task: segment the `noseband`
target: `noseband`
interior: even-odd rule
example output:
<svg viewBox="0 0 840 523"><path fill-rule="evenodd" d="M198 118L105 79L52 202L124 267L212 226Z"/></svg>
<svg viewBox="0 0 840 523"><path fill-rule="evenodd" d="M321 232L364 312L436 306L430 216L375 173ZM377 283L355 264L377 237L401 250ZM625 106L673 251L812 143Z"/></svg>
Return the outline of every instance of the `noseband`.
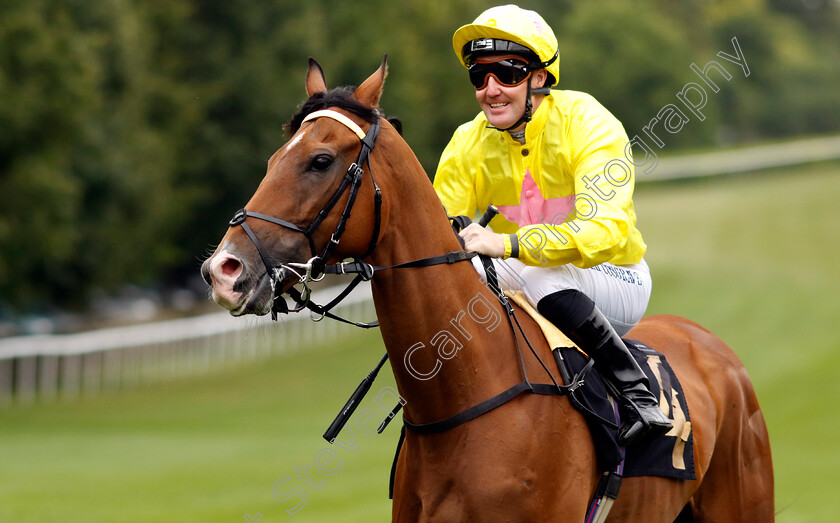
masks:
<svg viewBox="0 0 840 523"><path fill-rule="evenodd" d="M241 226L257 249L266 268L266 272L271 281L274 299L272 306L272 317L276 319L277 312L290 312L286 303L282 298L282 290L278 284L289 273L295 274L304 288L302 292L292 289L288 291L298 304L291 312L300 311L308 305L310 291L307 283L321 280L325 274L325 264L339 243L351 214L364 175L363 166L367 163L375 191L375 224L368 250L363 258L369 255L377 245L381 220L381 191L373 178L369 158L377 140L381 126L379 112L366 135L353 120L338 112L326 109L313 112L303 119L302 123L321 117L327 117L342 123L357 135L361 142L361 148L355 160L348 168L342 182L312 222L304 228L279 218L260 213L239 209L228 223L232 227ZM269 222L302 234L307 238L310 247L311 257L307 263L285 263L275 264L247 222L247 218L254 218ZM320 255L317 255L313 235L343 195L349 188L349 194L345 207L331 236Z"/></svg>

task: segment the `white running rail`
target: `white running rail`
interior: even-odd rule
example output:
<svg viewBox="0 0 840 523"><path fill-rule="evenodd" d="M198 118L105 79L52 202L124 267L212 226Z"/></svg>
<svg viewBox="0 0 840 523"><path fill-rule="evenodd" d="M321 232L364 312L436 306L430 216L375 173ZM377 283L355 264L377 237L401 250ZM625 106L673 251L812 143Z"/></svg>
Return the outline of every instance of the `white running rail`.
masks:
<svg viewBox="0 0 840 523"><path fill-rule="evenodd" d="M93 395L103 390L118 389L190 375L205 373L224 366L293 350L330 339L358 328L328 319L316 323L311 320L308 312L279 316L277 323L266 317L233 318L226 311L202 316L131 326L111 328L75 334L27 336L0 339L0 405ZM372 321L375 317L369 283L356 289L332 312L356 321ZM312 300L320 304L328 303L344 287L335 287L313 292Z"/></svg>

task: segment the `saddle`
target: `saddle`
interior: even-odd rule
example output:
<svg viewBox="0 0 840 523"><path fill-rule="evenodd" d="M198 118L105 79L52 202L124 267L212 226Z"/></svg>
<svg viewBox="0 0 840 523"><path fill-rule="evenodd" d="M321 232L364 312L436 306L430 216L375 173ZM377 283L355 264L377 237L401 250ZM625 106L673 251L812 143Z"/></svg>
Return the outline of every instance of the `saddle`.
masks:
<svg viewBox="0 0 840 523"><path fill-rule="evenodd" d="M622 468L621 477L652 476L691 480L696 479L693 457L693 441L689 411L682 388L677 377L663 354L642 343L634 340L624 339L625 344L648 378L654 396L660 397L660 407L673 423L674 428L663 436L638 442L624 448L618 442L616 426L620 424L619 412L615 403L608 393L607 387L595 368L586 375L584 385L570 392L569 399L573 406L584 415L588 423L598 458L599 467L607 471ZM530 305L521 293L507 293L508 297L518 305L537 322L550 346L560 353L561 358L555 358L562 376L575 376L583 369L588 360L586 354Z"/></svg>

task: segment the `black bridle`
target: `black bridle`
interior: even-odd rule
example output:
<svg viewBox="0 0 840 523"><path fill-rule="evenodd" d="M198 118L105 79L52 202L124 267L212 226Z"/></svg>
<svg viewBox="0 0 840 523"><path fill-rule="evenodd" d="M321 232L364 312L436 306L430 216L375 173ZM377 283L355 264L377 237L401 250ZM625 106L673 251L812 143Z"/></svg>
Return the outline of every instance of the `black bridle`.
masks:
<svg viewBox="0 0 840 523"><path fill-rule="evenodd" d="M416 268L444 264L452 264L471 259L477 253L468 253L462 250L388 266L373 266L363 261L377 246L380 232L382 196L381 191L373 176L369 156L375 145L381 126L379 111L366 134L351 120L340 113L328 109L312 112L301 123L323 116L334 119L344 124L361 139L361 148L354 162L349 166L342 182L313 221L305 228L269 215L240 209L229 222L230 227L241 226L257 249L265 267L273 291L271 311L272 319L276 320L279 313L299 312L305 308L311 311L313 321L319 321L326 317L364 328L370 328L379 326L377 321L367 323L350 321L328 312L349 295L360 282L369 280L380 270L399 268ZM367 252L361 257L327 266L326 263L339 243L350 217L364 174L363 167L366 163L374 188L374 228ZM246 221L250 218L260 219L303 234L308 240L312 257L305 263L286 262L275 263ZM328 304L321 306L310 301L311 292L308 283L322 280L326 274L356 274L356 276L340 294ZM317 255L313 234L349 188L349 196L337 225L321 254ZM285 291L278 285L289 273L294 274L304 289L300 291L293 286ZM283 296L284 292L296 302L294 310L289 308Z"/></svg>
<svg viewBox="0 0 840 523"><path fill-rule="evenodd" d="M228 224L232 227L241 226L255 246L266 268L266 277L270 278L273 292L272 319L276 319L277 313L298 312L309 305L310 290L307 283L321 280L326 273L326 263L339 243L344 232L361 185L364 173L363 166L367 164L375 190L374 203L375 223L369 246L363 258L369 255L377 246L381 221L381 208L382 198L381 191L373 177L369 156L375 145L381 128L380 115L376 112L375 118L367 133L361 138L361 148L355 160L348 168L344 177L339 186L312 222L304 228L285 220L261 213L248 211L244 208L237 211ZM311 259L305 263L294 263L290 262L275 264L247 222L247 218L254 218L269 222L302 234L307 238L310 247ZM349 189L349 196L335 229L320 255L318 255L313 236L343 195ZM304 288L302 292L292 288L287 291L297 304L291 312L282 296L283 292L278 283L284 279L288 273L296 275ZM343 123L358 135L362 132L352 121L333 111L316 111L307 117L303 122L322 116L331 117Z"/></svg>
<svg viewBox="0 0 840 523"><path fill-rule="evenodd" d="M349 166L342 182L313 221L305 228L276 217L240 209L229 222L231 227L241 226L257 249L266 269L266 277L271 278L273 301L271 308L272 320L279 313L296 312L306 308L318 315L316 322L325 316L366 328L378 326L378 322L356 323L330 314L329 310L346 297L360 281L369 281L377 271L399 268L415 268L466 261L478 254L473 252L457 251L389 266L373 266L363 261L376 248L380 231L382 194L373 176L369 156L377 140L381 125L379 112L365 135L357 125L339 113L325 109L311 113L303 121L323 116L331 117L343 123L360 137L361 148L354 162ZM584 378L595 363L591 358L585 367L567 383L557 382L528 339L522 326L515 315L513 307L500 288L489 258L483 256L488 285L505 309L507 319L515 340L524 381L484 401L448 418L425 424L413 424L404 419L404 426L417 434L429 434L443 432L469 421L508 402L523 392L545 395L563 395L572 393L584 383ZM362 182L366 163L375 191L374 207L375 221L372 237L367 252L361 258L326 266L345 229ZM275 264L247 222L248 218L260 219L303 234L309 242L311 258L306 264L288 262ZM311 303L308 283L322 279L327 274L345 274L356 273L356 277L334 300L324 306ZM348 420L371 385L374 378L387 359L387 352L375 368L363 381L324 435L327 441L332 442ZM349 189L349 196L335 229L319 256L312 236L343 195ZM553 383L531 383L527 374L517 330ZM286 291L298 305L291 311L282 297L284 292L279 284L289 272L298 276L303 292L292 287ZM403 405L399 402L377 431L381 433ZM478 223L485 227L498 210L491 207Z"/></svg>

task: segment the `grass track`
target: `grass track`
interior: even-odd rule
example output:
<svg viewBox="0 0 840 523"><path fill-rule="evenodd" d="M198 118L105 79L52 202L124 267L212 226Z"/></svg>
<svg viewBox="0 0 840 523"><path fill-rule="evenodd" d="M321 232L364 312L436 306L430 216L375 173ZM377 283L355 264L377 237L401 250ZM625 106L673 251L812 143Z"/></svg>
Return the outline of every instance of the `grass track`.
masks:
<svg viewBox="0 0 840 523"><path fill-rule="evenodd" d="M334 476L326 478L316 470L315 457L327 445L320 436L350 393L384 350L375 331L304 353L299 352L254 365L184 382L153 386L67 404L44 405L0 411L0 460L4 473L0 485L0 522L132 522L241 521L245 514L263 513L262 522L295 519L301 521L376 521L388 518L387 473L398 431L376 436L361 435L358 428L350 424L357 445L352 445L347 427L341 439L351 450L339 449L330 469L342 467ZM272 486L283 476L289 476L278 496L296 487L306 488L309 499L294 517L285 514L302 501L299 496L282 503L272 497ZM393 384L391 376L384 372L372 392ZM319 490L308 486L294 468L304 471ZM376 407L369 397L362 406ZM347 513L358 516L350 519L337 516Z"/></svg>
<svg viewBox="0 0 840 523"><path fill-rule="evenodd" d="M320 436L343 402L383 351L377 332L360 335L260 363L178 383L163 384L80 401L0 410L0 522L188 522L243 521L244 514L262 514L260 521L384 521L388 519L387 481L398 430L393 426L382 436L367 436L351 423L355 446L346 428L342 439L348 448L334 447L333 476L324 476L316 470L316 455L327 446ZM838 315L840 240L840 165L829 163L783 172L641 186L635 198L655 280L649 313L669 312L689 317L720 335L742 358L754 382L770 430L776 470L778 522L837 522L840 506L834 492L840 484L840 425L831 407L840 400L836 377L840 371L840 335L837 331ZM290 478L276 490L280 497L295 487L307 490L307 502L295 515L286 514L302 500L296 494L281 502L272 498L272 486L285 475ZM385 370L371 392L394 383ZM313 487L296 474L306 472ZM362 405L379 410L370 398Z"/></svg>

